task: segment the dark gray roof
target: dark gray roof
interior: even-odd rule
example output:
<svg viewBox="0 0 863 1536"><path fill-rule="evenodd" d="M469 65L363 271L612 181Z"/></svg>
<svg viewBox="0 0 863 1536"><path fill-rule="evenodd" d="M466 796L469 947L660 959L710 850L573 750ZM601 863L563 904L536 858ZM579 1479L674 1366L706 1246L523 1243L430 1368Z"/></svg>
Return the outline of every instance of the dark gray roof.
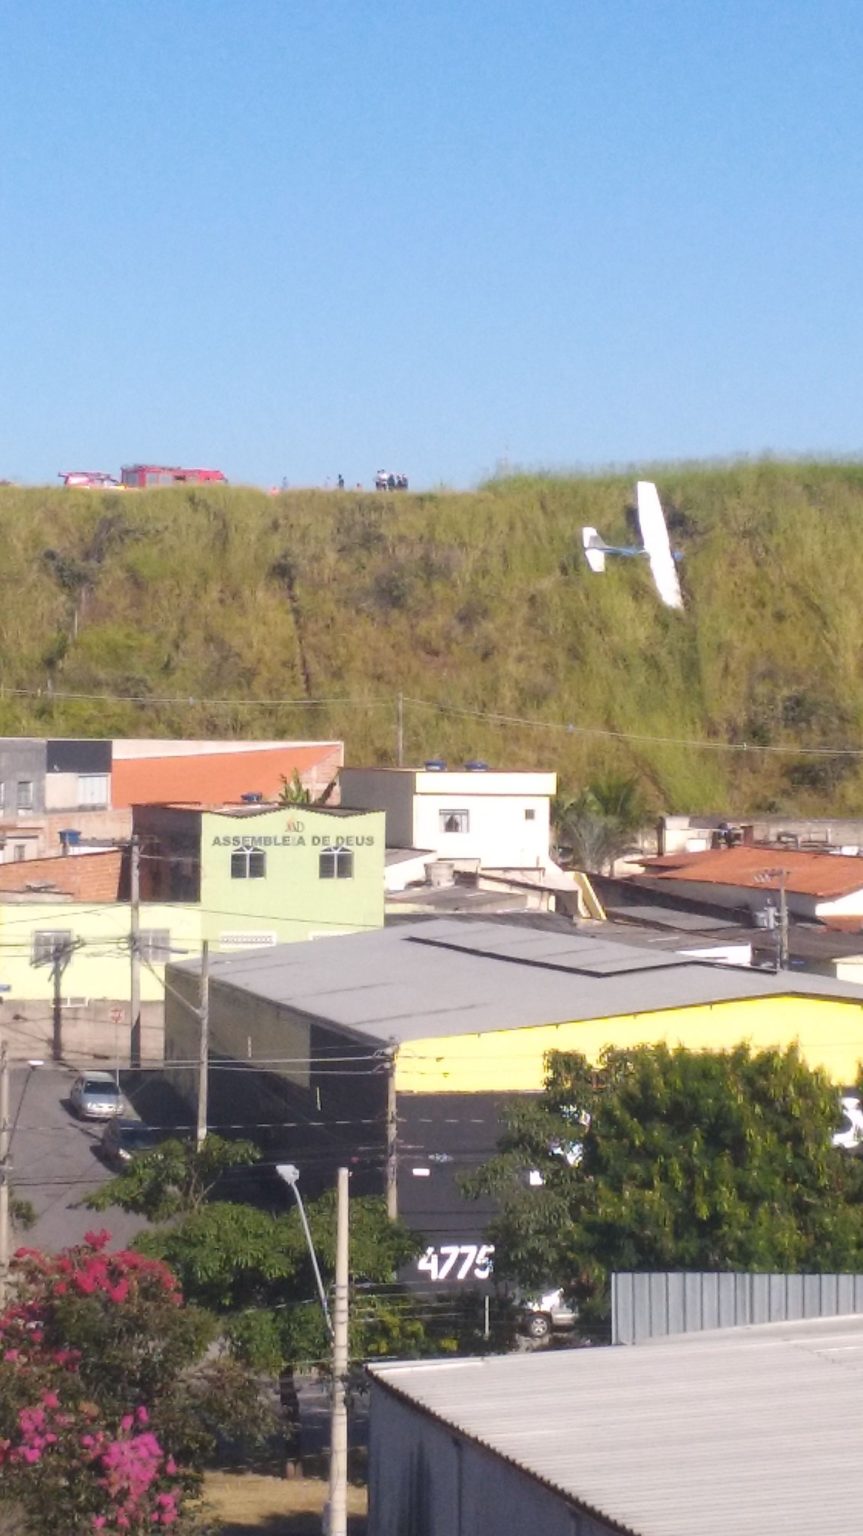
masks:
<svg viewBox="0 0 863 1536"><path fill-rule="evenodd" d="M537 928L515 921L453 917L400 924L373 932L278 946L264 951L213 957L210 967L211 980L306 1013L375 1040L404 1041L600 1018L764 996L806 995L863 1002L863 988L816 976L767 973L717 964L676 953L611 942L593 935ZM198 970L198 961L187 961L177 969Z"/></svg>
<svg viewBox="0 0 863 1536"><path fill-rule="evenodd" d="M863 1317L809 1320L654 1341L649 1345L550 1351L534 1354L371 1367L374 1382L484 1446L621 1531L650 1536L758 1536L775 1528L787 1536L859 1530L854 1514L863 1396Z"/></svg>

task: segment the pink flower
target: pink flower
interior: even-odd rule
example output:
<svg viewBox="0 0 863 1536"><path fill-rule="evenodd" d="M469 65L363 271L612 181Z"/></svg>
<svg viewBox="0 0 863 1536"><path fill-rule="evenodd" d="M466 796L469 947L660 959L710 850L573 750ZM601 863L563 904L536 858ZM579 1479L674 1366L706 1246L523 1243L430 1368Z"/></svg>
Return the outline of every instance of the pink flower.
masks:
<svg viewBox="0 0 863 1536"><path fill-rule="evenodd" d="M84 1242L91 1248L98 1251L104 1248L110 1240L110 1232L104 1228L97 1231L89 1231L84 1234Z"/></svg>

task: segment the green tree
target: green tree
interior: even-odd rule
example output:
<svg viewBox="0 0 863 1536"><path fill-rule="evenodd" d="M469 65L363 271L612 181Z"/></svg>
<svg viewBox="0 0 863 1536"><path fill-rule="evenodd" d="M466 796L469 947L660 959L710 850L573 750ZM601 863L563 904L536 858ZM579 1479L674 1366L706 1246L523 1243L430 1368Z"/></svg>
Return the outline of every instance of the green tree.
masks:
<svg viewBox="0 0 863 1536"><path fill-rule="evenodd" d="M275 1213L255 1205L212 1198L216 1179L233 1167L256 1161L260 1154L247 1143L228 1143L209 1135L200 1150L191 1142L170 1142L141 1156L89 1199L100 1210L112 1205L163 1222L136 1237L135 1249L166 1264L177 1275L186 1298L204 1310L212 1319L232 1358L248 1369L280 1374L285 1403L294 1400L293 1374L296 1369L327 1369L331 1345L297 1208ZM452 1308L415 1299L396 1279L400 1268L423 1250L423 1239L386 1215L385 1203L376 1197L351 1200L351 1355L354 1360L383 1355L415 1356L459 1349L472 1331L469 1315L454 1328ZM336 1213L334 1192L307 1203L308 1220L325 1285L331 1288L335 1267ZM296 1440L296 1418L286 1428L289 1448ZM471 1343L480 1342L475 1318Z"/></svg>
<svg viewBox="0 0 863 1536"><path fill-rule="evenodd" d="M556 796L552 806L552 824L557 852L566 862L587 873L603 873L631 848L634 835L647 819L647 809L636 778L610 777L590 784L574 797Z"/></svg>
<svg viewBox="0 0 863 1536"><path fill-rule="evenodd" d="M824 1073L808 1068L795 1048L754 1052L745 1044L723 1052L697 1052L660 1045L606 1050L597 1069L579 1054L550 1053L544 1095L531 1103L512 1106L498 1155L468 1181L471 1192L495 1195L501 1209L489 1232L496 1245L495 1272L530 1287L561 1283L580 1305L586 1326L601 1321L607 1313L608 1276L612 1270L744 1268L760 1271L855 1270L863 1261L863 1163L832 1148L830 1135L836 1120L836 1091ZM527 1183L530 1169L542 1175L541 1187Z"/></svg>
<svg viewBox="0 0 863 1536"><path fill-rule="evenodd" d="M151 1222L162 1222L197 1211L211 1195L219 1183L238 1169L251 1166L259 1160L260 1152L252 1142L234 1141L209 1133L200 1147L191 1139L170 1139L126 1165L120 1174L87 1197L86 1204L91 1209L103 1211L115 1205L127 1211L144 1216Z"/></svg>

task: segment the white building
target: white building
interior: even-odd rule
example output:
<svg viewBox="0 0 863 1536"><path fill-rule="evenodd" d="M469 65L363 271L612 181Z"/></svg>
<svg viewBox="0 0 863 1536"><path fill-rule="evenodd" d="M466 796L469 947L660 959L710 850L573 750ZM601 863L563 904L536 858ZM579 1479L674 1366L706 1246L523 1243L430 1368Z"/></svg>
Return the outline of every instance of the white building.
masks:
<svg viewBox="0 0 863 1536"><path fill-rule="evenodd" d="M416 855L390 863L388 870L388 889L396 890L424 877L426 865L440 861L452 863L454 870L507 872L569 889L572 877L564 876L550 857L550 804L557 787L555 772L498 772L480 766L454 771L426 764L424 768L342 768L340 776L342 804L356 809L385 811L387 848L414 851Z"/></svg>

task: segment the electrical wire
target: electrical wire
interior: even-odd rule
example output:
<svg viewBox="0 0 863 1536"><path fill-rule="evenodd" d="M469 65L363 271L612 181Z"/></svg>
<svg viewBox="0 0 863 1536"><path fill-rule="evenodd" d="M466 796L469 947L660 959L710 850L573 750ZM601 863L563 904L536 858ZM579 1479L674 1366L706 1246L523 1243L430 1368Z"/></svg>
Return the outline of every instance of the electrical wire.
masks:
<svg viewBox="0 0 863 1536"><path fill-rule="evenodd" d="M437 714L474 719L508 728L517 726L574 736L613 740L649 745L671 745L697 750L740 752L754 754L863 758L863 748L823 746L765 745L743 741L725 741L630 732L461 707L404 694L384 697L351 697L275 699L217 698L76 693L45 688L27 689L0 684L0 703L5 696L46 700L98 702L108 704L131 703L142 706L195 706L237 709L325 708L397 708L399 703Z"/></svg>

